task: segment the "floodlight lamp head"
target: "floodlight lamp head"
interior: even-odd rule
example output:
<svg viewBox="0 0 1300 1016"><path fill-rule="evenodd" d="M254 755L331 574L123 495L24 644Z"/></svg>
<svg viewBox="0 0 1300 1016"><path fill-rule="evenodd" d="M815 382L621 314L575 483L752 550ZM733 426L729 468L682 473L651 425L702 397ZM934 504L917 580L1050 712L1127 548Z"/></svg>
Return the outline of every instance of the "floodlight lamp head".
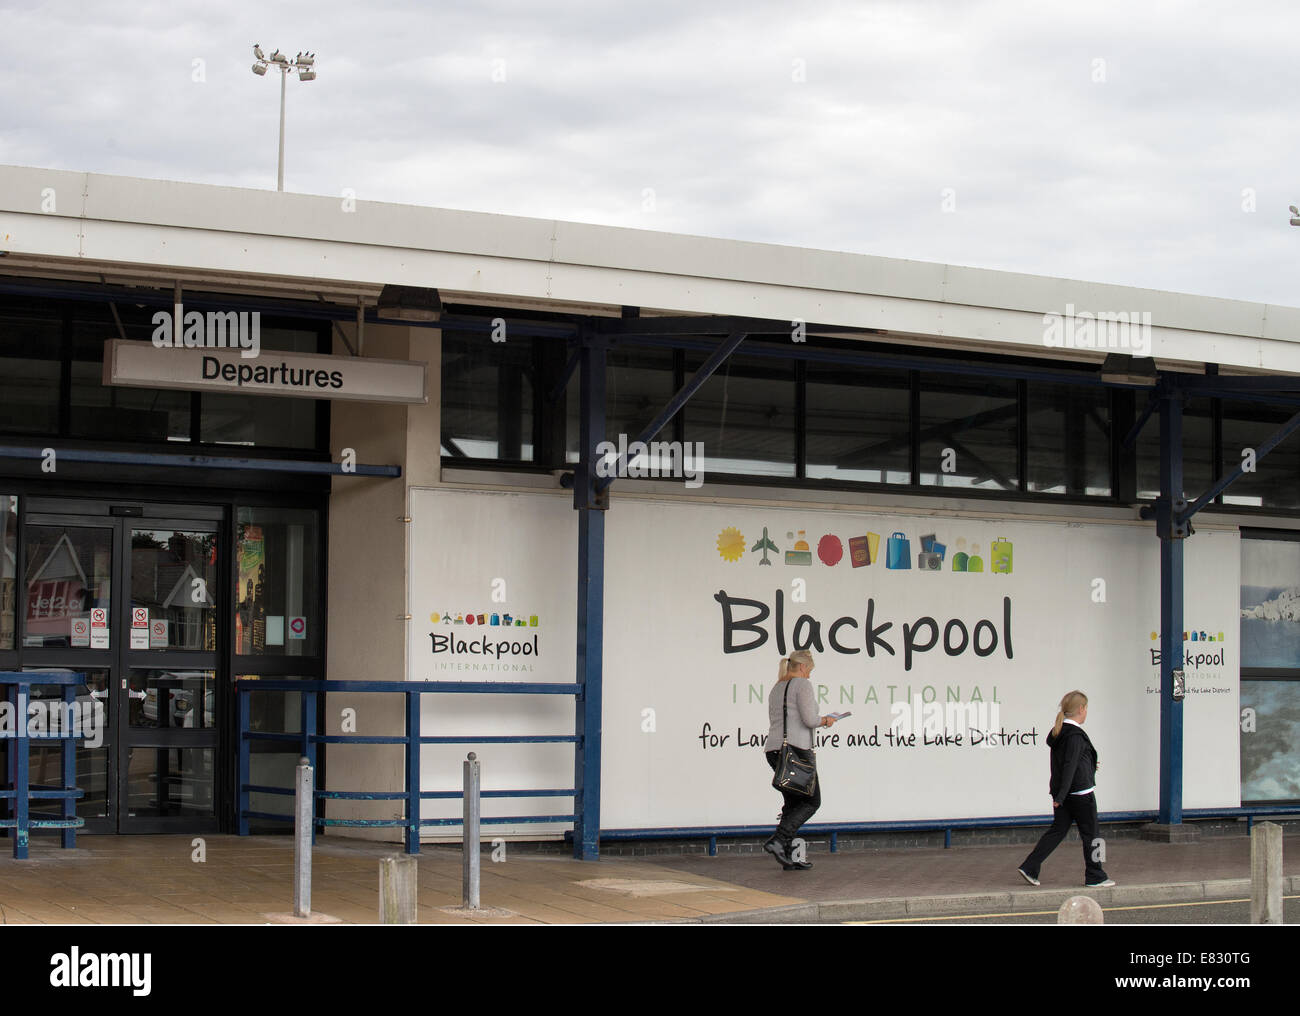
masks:
<svg viewBox="0 0 1300 1016"><path fill-rule="evenodd" d="M259 63L252 64L252 71L257 75L264 76L267 68L265 63Z"/></svg>
<svg viewBox="0 0 1300 1016"><path fill-rule="evenodd" d="M300 81L307 81L314 80L317 74L313 71L304 69L300 69L298 74Z"/></svg>

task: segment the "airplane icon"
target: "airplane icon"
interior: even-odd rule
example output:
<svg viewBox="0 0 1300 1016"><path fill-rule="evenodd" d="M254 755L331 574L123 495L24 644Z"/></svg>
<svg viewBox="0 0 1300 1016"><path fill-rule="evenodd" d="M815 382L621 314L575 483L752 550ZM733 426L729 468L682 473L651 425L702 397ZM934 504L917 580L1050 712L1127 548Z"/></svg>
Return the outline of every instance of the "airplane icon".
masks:
<svg viewBox="0 0 1300 1016"><path fill-rule="evenodd" d="M764 526L762 538L751 548L751 553L761 551L764 553L759 565L770 565L768 558L768 551L779 553L779 549L768 537L768 531Z"/></svg>

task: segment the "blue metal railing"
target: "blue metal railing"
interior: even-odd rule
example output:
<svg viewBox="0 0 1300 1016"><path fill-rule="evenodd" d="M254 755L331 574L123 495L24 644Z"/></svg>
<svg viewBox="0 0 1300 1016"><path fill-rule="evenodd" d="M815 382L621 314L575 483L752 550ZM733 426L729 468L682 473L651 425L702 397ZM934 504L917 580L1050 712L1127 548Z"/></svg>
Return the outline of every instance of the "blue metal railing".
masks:
<svg viewBox="0 0 1300 1016"><path fill-rule="evenodd" d="M419 747L424 744L540 743L579 743L578 735L496 735L420 736L420 694L581 694L581 685L485 682L273 681L243 678L235 683L239 702L239 834L248 835L249 819L292 822L292 815L251 811L248 801L251 793L293 796L293 788L258 785L250 783L250 746L253 741L290 743L315 766L318 744L402 744L406 751L406 789L399 791L333 791L317 788L314 795L318 802L333 800L406 801L405 815L398 819L334 819L316 816L315 827L404 827L406 852L418 853L420 828L461 825L461 818L420 819L419 801L462 798L462 791L424 791L420 789ZM405 735L315 735L320 696L328 692L387 692L407 695ZM953 830L1043 826L1052 823L1051 815L806 824L804 834L828 836L832 853L838 850L838 835L855 833L944 831L944 848L951 847ZM718 838L769 836L771 825L598 830L602 840L707 839L709 855L716 855ZM250 727L251 692L302 692L300 733L252 731ZM581 809L580 788L559 789L481 791L483 798L573 797L573 813L553 815L484 817L482 823L512 823L573 822ZM1246 818L1249 827L1257 817L1300 815L1300 804L1219 809L1190 809L1183 812L1185 819ZM1157 810L1101 813L1098 820L1105 823L1152 822L1158 818Z"/></svg>
<svg viewBox="0 0 1300 1016"><path fill-rule="evenodd" d="M420 829L427 827L460 825L461 818L420 818L421 800L461 798L461 791L421 791L420 754L421 745L545 743L580 743L578 735L493 735L423 736L420 732L420 701L425 694L582 695L580 684L505 682L434 682L265 680L245 678L237 681L239 737L238 785L239 789L238 833L248 836L250 819L293 822L293 815L253 811L250 806L251 793L293 796L293 789L251 783L251 744L255 741L293 743L315 769L318 744L379 744L402 745L405 752L405 789L401 791L333 791L316 787L314 800L405 801L404 817L392 819L346 819L325 817L313 809L313 829L330 826L403 828L406 853L418 854ZM406 697L405 732L401 735L316 734L321 695L340 692L401 694ZM258 692L301 692L300 733L251 730L251 694ZM574 810L563 814L482 817L483 824L573 822L581 809L581 788L482 791L484 798L573 797Z"/></svg>
<svg viewBox="0 0 1300 1016"><path fill-rule="evenodd" d="M10 705L13 730L0 730L0 738L9 746L6 785L0 792L0 800L12 807L12 814L0 817L0 829L13 829L13 857L18 860L27 859L31 829L60 829L63 848L74 848L76 829L84 826L84 820L75 814L75 801L85 794L76 786L76 742L84 737L84 731L28 731L32 687L55 686L60 687L59 704L64 707L62 716L72 720L76 707L76 688L85 684L85 674L68 671L24 672L0 671L0 686L6 689L5 700ZM31 785L30 780L30 747L32 741L61 743L61 786ZM32 800L62 801L60 816L33 816L30 809Z"/></svg>

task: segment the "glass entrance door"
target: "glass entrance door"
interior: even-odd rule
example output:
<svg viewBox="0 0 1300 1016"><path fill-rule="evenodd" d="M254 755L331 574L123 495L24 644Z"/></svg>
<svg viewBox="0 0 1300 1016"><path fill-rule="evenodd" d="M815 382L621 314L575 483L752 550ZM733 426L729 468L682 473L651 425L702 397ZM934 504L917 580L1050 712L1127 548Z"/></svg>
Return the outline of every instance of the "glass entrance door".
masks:
<svg viewBox="0 0 1300 1016"><path fill-rule="evenodd" d="M94 710L86 745L78 753L78 779L87 796L78 804L89 831L140 832L211 831L217 828L218 676L223 640L223 518L220 509L206 507L81 504L75 514L39 510L45 505L32 504L23 527L24 602L19 624L24 669L67 668L88 673L78 700Z"/></svg>

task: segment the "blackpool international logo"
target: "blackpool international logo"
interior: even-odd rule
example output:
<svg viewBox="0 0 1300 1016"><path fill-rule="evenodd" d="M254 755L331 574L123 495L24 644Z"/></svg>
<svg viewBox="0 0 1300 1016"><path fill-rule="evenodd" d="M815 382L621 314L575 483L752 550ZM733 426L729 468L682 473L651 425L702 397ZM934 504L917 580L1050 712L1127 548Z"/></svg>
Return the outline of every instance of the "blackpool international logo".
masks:
<svg viewBox="0 0 1300 1016"><path fill-rule="evenodd" d="M1185 670L1194 671L1204 667L1222 667L1225 662L1225 632L1190 629L1183 632L1183 666ZM1153 630L1150 634L1150 640L1153 644L1149 649L1151 666L1160 666L1162 655L1160 645L1161 633Z"/></svg>
<svg viewBox="0 0 1300 1016"><path fill-rule="evenodd" d="M437 628L429 633L432 654L439 655L483 657L495 659L512 656L540 656L540 617L535 614L514 614L498 610L489 612L439 610L430 613L429 620ZM472 625L478 634L469 630Z"/></svg>

